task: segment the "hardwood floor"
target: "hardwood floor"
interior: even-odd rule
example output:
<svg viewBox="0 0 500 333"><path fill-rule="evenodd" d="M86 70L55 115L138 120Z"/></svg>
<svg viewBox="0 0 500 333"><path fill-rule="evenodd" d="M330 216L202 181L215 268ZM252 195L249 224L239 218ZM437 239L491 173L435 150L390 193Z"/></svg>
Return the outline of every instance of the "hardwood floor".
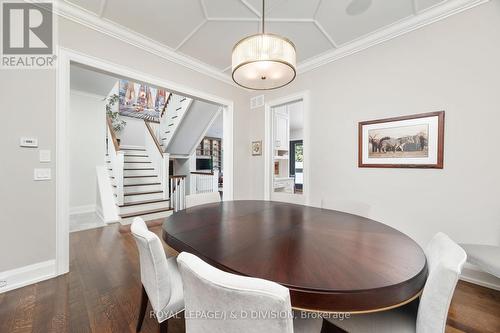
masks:
<svg viewBox="0 0 500 333"><path fill-rule="evenodd" d="M42 333L51 332L115 332L119 333L134 332L140 303L141 288L138 257L135 243L127 228L121 228L117 225L70 233L70 273L60 277L8 292L0 294L0 333L38 332ZM460 282L454 296L449 314L447 329L447 333L469 332L500 333L500 292L470 284L465 282ZM183 318L172 319L169 325L169 333L180 333L185 331ZM158 326L155 320L147 315L141 332L158 332ZM157 224L150 229L160 235L161 229ZM164 245L169 256L176 252Z"/></svg>

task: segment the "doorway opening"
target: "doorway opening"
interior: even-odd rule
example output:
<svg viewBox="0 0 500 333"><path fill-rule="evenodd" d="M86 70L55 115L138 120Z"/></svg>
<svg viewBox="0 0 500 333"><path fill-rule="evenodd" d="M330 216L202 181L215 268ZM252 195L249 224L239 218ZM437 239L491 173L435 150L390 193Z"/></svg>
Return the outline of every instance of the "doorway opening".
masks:
<svg viewBox="0 0 500 333"><path fill-rule="evenodd" d="M308 202L307 176L308 154L307 142L307 111L308 95L306 91L305 93L270 102L266 106L266 155L265 198L269 200L302 203Z"/></svg>
<svg viewBox="0 0 500 333"><path fill-rule="evenodd" d="M93 156L85 161L92 161L92 166L80 165L91 178L83 177L80 185L88 187L89 193L95 190L94 195L85 199L92 202L85 206L107 223L124 220L119 208L141 204L159 204L168 193L170 158L188 158L196 153L197 146L216 118L222 114L224 152L221 163L224 167L223 200L232 200L233 192L233 135L233 105L231 101L115 64L66 49L60 49L58 61L56 129L56 167L57 179L56 198L57 208L56 247L57 275L69 272L69 248L70 214L80 213L73 208L74 202L71 192L78 192L75 180L84 173L76 172L73 153L78 155L82 143L93 147L100 157ZM102 98L102 94L80 92L71 81L78 69L109 77L116 81L112 90ZM159 104L167 105L168 94L176 98L176 111L185 104L186 111L182 121L176 124L178 135L165 135L172 123L172 118L182 118L176 114L163 124L161 119L155 119L157 111L163 111ZM92 121L98 121L100 125L81 128L78 135L71 138L74 127L73 121L78 119L73 113L77 108L83 118L92 115ZM127 125L119 130L107 113L110 99L115 101L114 105L121 121L125 121ZM112 207L104 204L106 200L116 206L115 221L107 219L111 214L106 214L104 207ZM111 190L102 192L99 179L107 179L108 186ZM120 170L122 183L117 185L114 170ZM148 207L147 211L152 214L164 207ZM97 82L91 80L85 84L94 89ZM122 99L128 101L126 109L121 109ZM85 113L89 104L96 112ZM198 135L186 135L193 129L197 130ZM214 189L219 192L219 178ZM118 160L122 168L114 167ZM164 138L171 142L161 144ZM127 211L123 215L137 214ZM84 229L82 221L76 221ZM148 176L154 181L145 181ZM149 196L162 196L162 198L153 198ZM117 201L117 197L121 197L123 201ZM112 156L118 157L113 162ZM157 173L158 169L164 174ZM91 136L96 139L90 141Z"/></svg>

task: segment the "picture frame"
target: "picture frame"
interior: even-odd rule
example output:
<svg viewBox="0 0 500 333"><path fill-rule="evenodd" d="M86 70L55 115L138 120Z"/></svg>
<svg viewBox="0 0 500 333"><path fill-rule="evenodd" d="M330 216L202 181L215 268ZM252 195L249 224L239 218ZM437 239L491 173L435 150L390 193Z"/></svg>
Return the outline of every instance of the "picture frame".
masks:
<svg viewBox="0 0 500 333"><path fill-rule="evenodd" d="M360 122L358 122L358 167L363 168L428 168L443 169L444 151L444 129L445 111L425 113Z"/></svg>
<svg viewBox="0 0 500 333"><path fill-rule="evenodd" d="M262 141L253 141L252 144L251 148L252 150L252 156L261 156L262 154Z"/></svg>

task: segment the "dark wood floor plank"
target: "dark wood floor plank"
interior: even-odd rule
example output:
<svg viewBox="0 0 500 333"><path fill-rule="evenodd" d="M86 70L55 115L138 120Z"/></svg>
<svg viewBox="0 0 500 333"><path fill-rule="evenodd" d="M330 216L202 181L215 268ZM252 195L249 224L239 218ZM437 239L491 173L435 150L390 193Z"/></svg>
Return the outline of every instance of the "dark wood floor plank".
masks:
<svg viewBox="0 0 500 333"><path fill-rule="evenodd" d="M33 322L33 333L49 333L68 332L68 290L69 284L67 280L69 276L65 275L54 279L47 280L37 284L37 296L35 308L35 312Z"/></svg>
<svg viewBox="0 0 500 333"><path fill-rule="evenodd" d="M70 234L70 273L64 276L8 292L0 294L0 332L19 333L37 332L76 333L119 333L135 332L141 288L138 254L134 240L129 231L116 224L109 226ZM461 281L457 287L450 309L446 333L500 333L500 292ZM149 305L141 333L155 333L159 332L157 320L150 316L151 307ZM185 333L183 316L169 320L169 333ZM150 230L161 236L161 223L155 222L151 223ZM165 252L170 256L176 255L175 251L164 244ZM330 332L327 326L325 332Z"/></svg>

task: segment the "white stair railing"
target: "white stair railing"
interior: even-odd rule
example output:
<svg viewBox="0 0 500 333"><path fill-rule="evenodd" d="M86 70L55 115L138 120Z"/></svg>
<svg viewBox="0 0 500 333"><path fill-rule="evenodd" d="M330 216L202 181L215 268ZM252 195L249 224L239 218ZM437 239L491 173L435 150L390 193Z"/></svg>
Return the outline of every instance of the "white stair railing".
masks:
<svg viewBox="0 0 500 333"><path fill-rule="evenodd" d="M182 175L172 176L170 184L170 200L171 208L176 212L185 209L185 203L186 191L185 184L186 176Z"/></svg>
<svg viewBox="0 0 500 333"><path fill-rule="evenodd" d="M169 154L165 153L162 148L156 136L153 128L149 122L144 121L145 145L146 150L159 179L163 193L163 199L169 199L169 192L168 188L169 184L168 180L169 170Z"/></svg>
<svg viewBox="0 0 500 333"><path fill-rule="evenodd" d="M190 172L190 193L193 194L214 192L218 192L218 182L219 172L217 169L210 173L204 172Z"/></svg>
<svg viewBox="0 0 500 333"><path fill-rule="evenodd" d="M190 106L193 99L173 94L172 94L168 101L165 114L161 117L159 129L160 131L162 146L166 149L168 145L176 131L178 126L182 120Z"/></svg>
<svg viewBox="0 0 500 333"><path fill-rule="evenodd" d="M123 179L124 159L124 152L120 150L120 148L113 129L111 119L107 118L107 154L109 158L110 164L112 170L111 174L114 179L114 184L116 187L115 193L116 197L116 201L118 205L123 205L124 201L124 183Z"/></svg>

